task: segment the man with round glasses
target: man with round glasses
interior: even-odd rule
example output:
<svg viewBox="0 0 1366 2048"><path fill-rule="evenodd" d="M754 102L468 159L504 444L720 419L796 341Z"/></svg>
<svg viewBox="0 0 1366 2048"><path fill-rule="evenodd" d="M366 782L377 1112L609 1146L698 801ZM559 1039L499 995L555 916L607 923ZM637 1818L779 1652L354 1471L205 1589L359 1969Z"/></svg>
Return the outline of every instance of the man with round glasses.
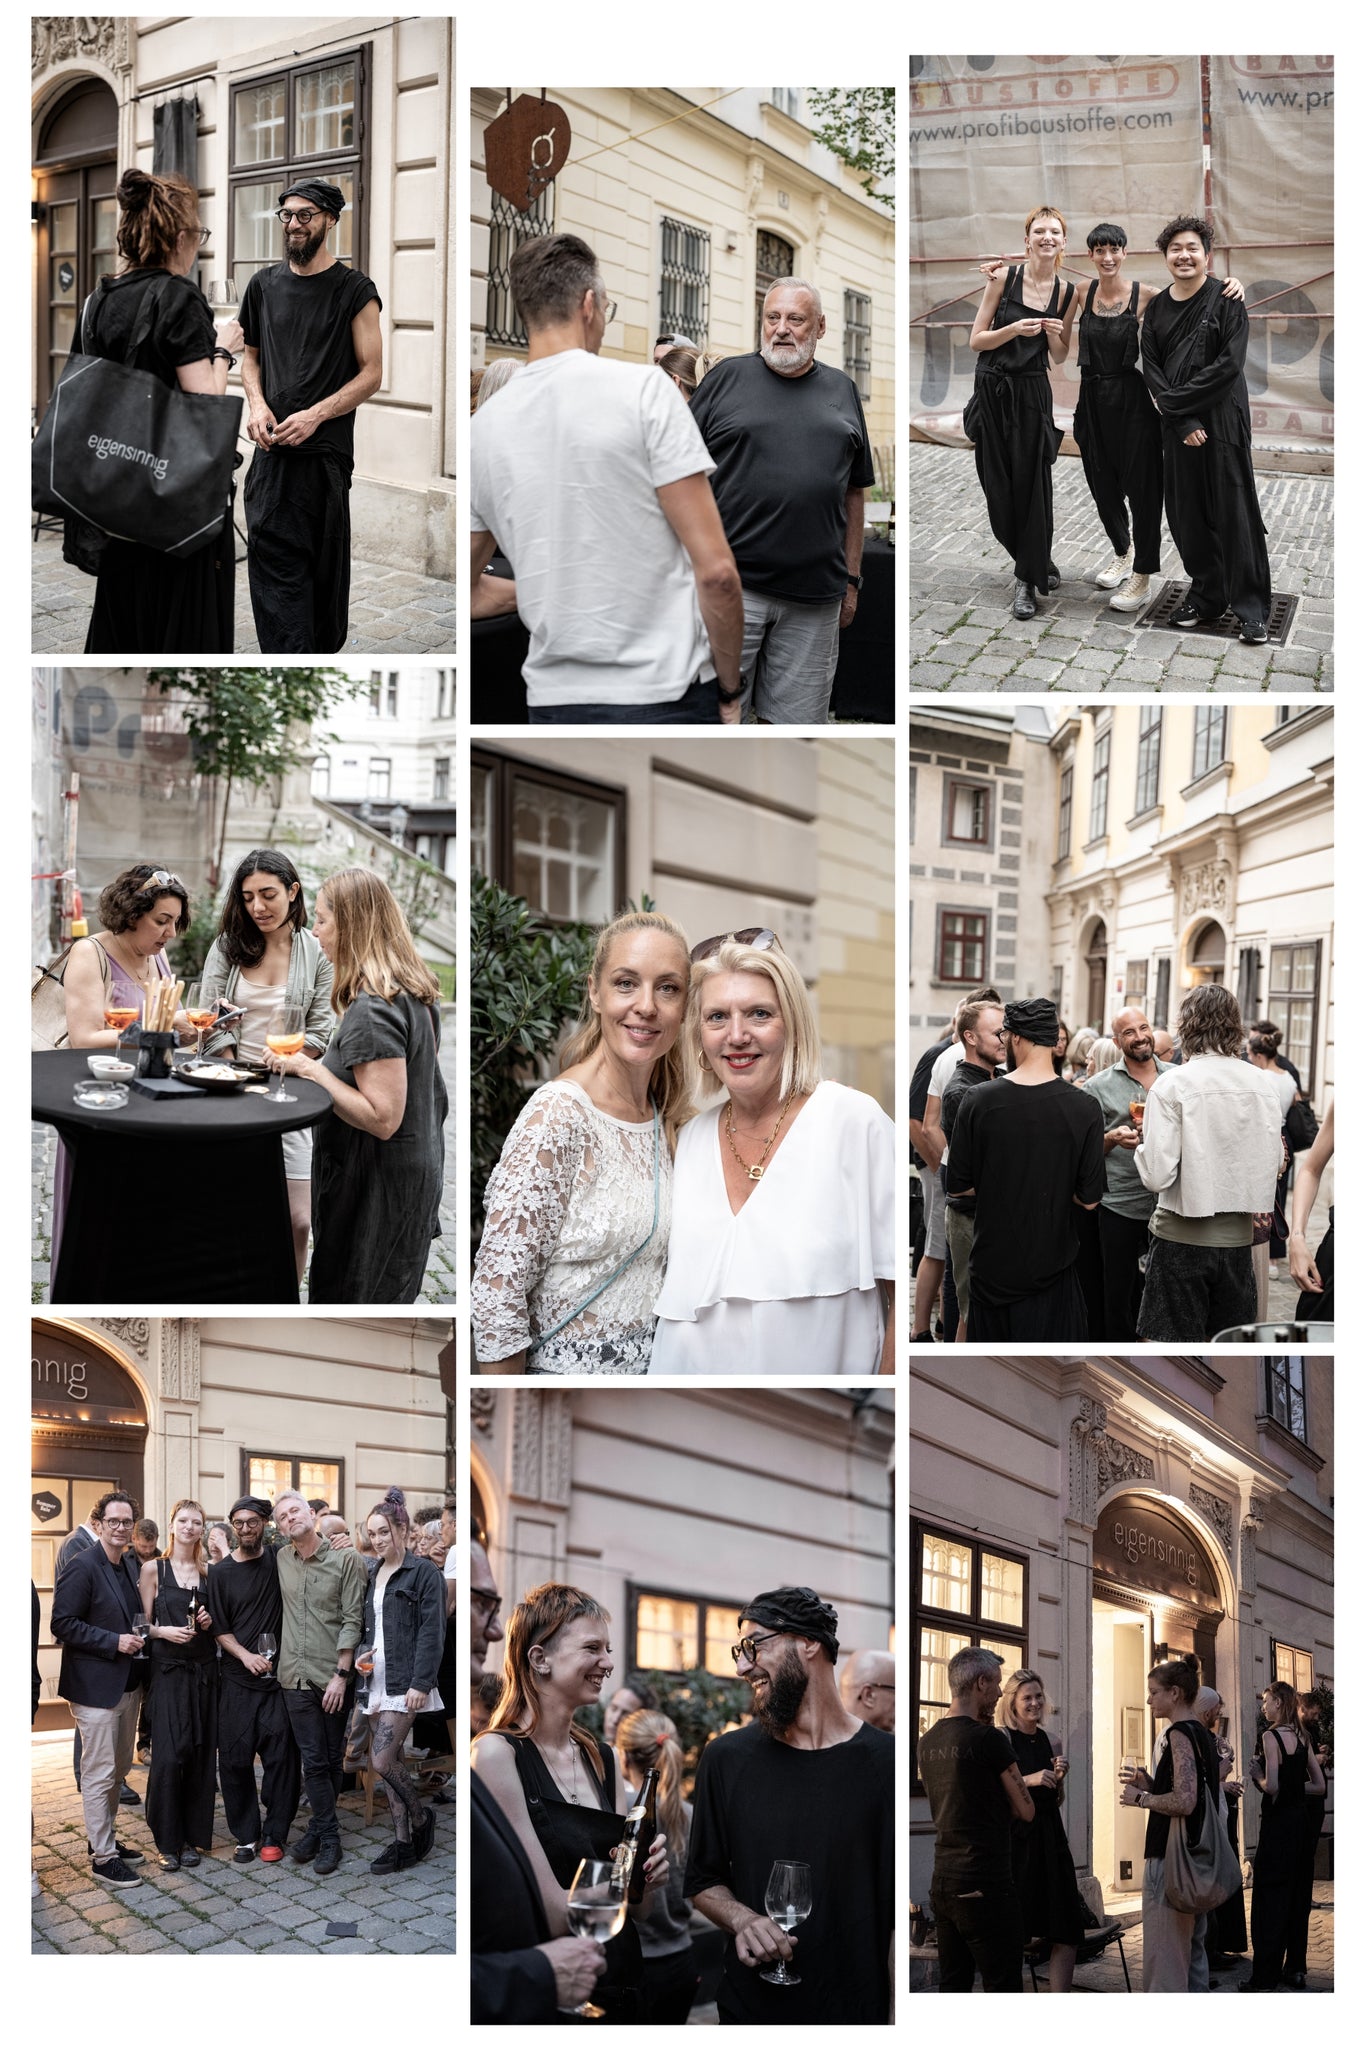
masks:
<svg viewBox="0 0 1366 2048"><path fill-rule="evenodd" d="M354 459L354 412L379 387L382 377L381 300L372 279L337 258L326 242L347 204L341 188L323 179L305 178L279 193L277 215L283 231L284 261L253 273L242 298L241 323L246 345L241 375L249 406L247 433L256 449L243 492L248 531L248 574L258 641L262 653L335 653L346 643L351 557L349 495Z"/></svg>
<svg viewBox="0 0 1366 2048"><path fill-rule="evenodd" d="M284 1696L275 1672L282 1633L282 1602L275 1551L264 1542L272 1505L260 1497L244 1496L235 1502L227 1514L236 1545L226 1558L211 1566L208 1577L208 1602L221 1654L218 1723L219 1780L228 1827L237 1843L234 1863L280 1862L300 1800L300 1762ZM254 1768L257 1756L262 1766L259 1800Z"/></svg>
<svg viewBox="0 0 1366 2048"><path fill-rule="evenodd" d="M894 1875L894 1737L845 1710L836 1683L838 1615L811 1588L786 1586L757 1596L739 1615L740 1641L731 1649L738 1677L752 1686L755 1719L748 1726L712 1740L702 1752L694 1793L685 1892L697 1909L729 1936L717 2002L721 2024L889 2023ZM810 1914L783 1927L777 1902L769 1903L771 1876L779 1863L800 1863L809 1869ZM787 1975L777 1982L767 1974L781 1962Z"/></svg>

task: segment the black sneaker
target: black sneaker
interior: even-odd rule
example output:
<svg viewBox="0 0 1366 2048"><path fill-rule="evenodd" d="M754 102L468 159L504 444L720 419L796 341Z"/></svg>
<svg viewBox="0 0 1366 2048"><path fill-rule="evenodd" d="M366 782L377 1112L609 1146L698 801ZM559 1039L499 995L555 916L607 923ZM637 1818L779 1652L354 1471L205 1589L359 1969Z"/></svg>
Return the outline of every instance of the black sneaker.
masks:
<svg viewBox="0 0 1366 2048"><path fill-rule="evenodd" d="M384 1874L412 1867L418 1859L413 1844L394 1840L369 1866L371 1873Z"/></svg>
<svg viewBox="0 0 1366 2048"><path fill-rule="evenodd" d="M257 1857L257 1848L255 1843L238 1844L232 1859L234 1864L245 1865L253 1863Z"/></svg>
<svg viewBox="0 0 1366 2048"><path fill-rule="evenodd" d="M339 1839L333 1838L322 1843L318 1852L314 1867L317 1875L329 1876L337 1870L342 1859L341 1845Z"/></svg>
<svg viewBox="0 0 1366 2048"><path fill-rule="evenodd" d="M1257 645L1267 643L1268 631L1265 621L1259 619L1251 622L1239 620L1239 636L1246 644Z"/></svg>
<svg viewBox="0 0 1366 2048"><path fill-rule="evenodd" d="M308 1831L288 1850L293 1861L302 1864L312 1861L318 1855L320 1846L319 1838L312 1831Z"/></svg>
<svg viewBox="0 0 1366 2048"><path fill-rule="evenodd" d="M414 1834L412 1845L416 1862L420 1862L429 1854L434 1842L436 1830L436 1815L428 1809L425 1813Z"/></svg>
<svg viewBox="0 0 1366 2048"><path fill-rule="evenodd" d="M130 1864L145 1860L145 1853L116 1839L115 1852L117 1857ZM87 1837L87 1854L93 1856L93 1847Z"/></svg>
<svg viewBox="0 0 1366 2048"><path fill-rule="evenodd" d="M1218 623L1218 618L1201 615L1196 607L1192 596L1188 594L1176 611L1171 621L1172 626L1179 628L1188 628L1202 624L1214 625Z"/></svg>
<svg viewBox="0 0 1366 2048"><path fill-rule="evenodd" d="M129 1888L139 1886L142 1880L121 1857L117 1855L105 1861L92 1863L92 1875L104 1883L119 1888Z"/></svg>

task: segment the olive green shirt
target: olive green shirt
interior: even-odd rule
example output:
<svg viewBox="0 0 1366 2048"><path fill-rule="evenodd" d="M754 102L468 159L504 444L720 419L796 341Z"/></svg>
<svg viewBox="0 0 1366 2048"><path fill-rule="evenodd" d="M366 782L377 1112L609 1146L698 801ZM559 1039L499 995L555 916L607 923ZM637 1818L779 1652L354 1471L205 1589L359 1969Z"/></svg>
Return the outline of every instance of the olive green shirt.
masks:
<svg viewBox="0 0 1366 2048"><path fill-rule="evenodd" d="M1145 1187L1138 1173L1134 1153L1116 1145L1105 1153L1106 1191L1102 1198L1102 1206L1132 1220L1142 1221L1151 1218L1156 1199ZM1084 1090L1099 1102L1104 1112L1106 1133L1132 1123L1129 1107L1131 1099L1146 1099L1146 1090L1130 1075L1122 1060L1083 1083ZM1167 1071L1171 1063L1155 1060L1159 1075Z"/></svg>
<svg viewBox="0 0 1366 2048"><path fill-rule="evenodd" d="M309 1560L299 1558L292 1543L286 1541L276 1552L283 1611L278 1676L281 1686L290 1690L304 1684L325 1688L336 1672L340 1652L353 1650L361 1638L367 1580L364 1562L353 1549L334 1550L324 1541Z"/></svg>

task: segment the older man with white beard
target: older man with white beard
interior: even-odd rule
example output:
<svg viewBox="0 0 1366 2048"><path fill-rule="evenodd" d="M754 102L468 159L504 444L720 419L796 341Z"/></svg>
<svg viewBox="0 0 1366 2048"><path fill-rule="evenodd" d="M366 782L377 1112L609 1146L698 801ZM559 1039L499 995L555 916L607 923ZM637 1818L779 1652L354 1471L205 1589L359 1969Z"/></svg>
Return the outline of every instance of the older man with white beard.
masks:
<svg viewBox="0 0 1366 2048"><path fill-rule="evenodd" d="M803 280L787 279L772 286L764 299L761 346L754 354L726 359L707 372L691 401L691 411L717 467L710 481L740 576L745 616L743 716L774 724L827 722L841 632L854 618L861 586L865 488L874 482L874 466L859 394L848 375L814 358L826 325L818 291Z"/></svg>

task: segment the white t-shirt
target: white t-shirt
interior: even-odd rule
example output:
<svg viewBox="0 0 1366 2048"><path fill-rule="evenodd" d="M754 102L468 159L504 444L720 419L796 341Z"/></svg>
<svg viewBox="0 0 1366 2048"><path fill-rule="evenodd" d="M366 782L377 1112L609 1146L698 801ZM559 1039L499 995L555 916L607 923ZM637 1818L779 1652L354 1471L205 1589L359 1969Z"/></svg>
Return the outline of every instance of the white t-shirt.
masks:
<svg viewBox="0 0 1366 2048"><path fill-rule="evenodd" d="M530 633L530 650L523 669L532 708L589 702L660 703L677 700L698 677L714 675L689 557L664 516L656 489L716 469L685 401L671 379L653 365L624 364L574 349L531 361L471 420L471 529L493 534L515 570L518 612Z"/></svg>
<svg viewBox="0 0 1366 2048"><path fill-rule="evenodd" d="M457 1547L453 1544L448 1551L444 1568L444 1579L454 1580L458 1574L458 1564Z"/></svg>
<svg viewBox="0 0 1366 2048"><path fill-rule="evenodd" d="M928 1086L928 1095L941 1098L949 1080L964 1057L964 1049L961 1041L955 1040L935 1061Z"/></svg>

